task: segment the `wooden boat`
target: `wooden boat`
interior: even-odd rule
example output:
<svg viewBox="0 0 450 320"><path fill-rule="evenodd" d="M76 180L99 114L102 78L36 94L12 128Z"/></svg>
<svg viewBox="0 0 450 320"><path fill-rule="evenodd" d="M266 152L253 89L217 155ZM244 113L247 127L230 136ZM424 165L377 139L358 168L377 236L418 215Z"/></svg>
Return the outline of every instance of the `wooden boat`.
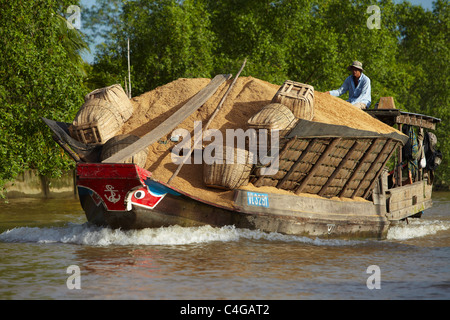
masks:
<svg viewBox="0 0 450 320"><path fill-rule="evenodd" d="M277 174L269 176L261 174L261 168L255 165L249 178L254 188L243 187L228 191L232 196L232 202L228 205L205 199L157 179L151 172L133 163L122 163L126 157L141 150L175 127L184 118L208 99L206 92L218 87L220 81L204 89L174 115L138 141L120 151L108 159L101 161L99 157L101 146L84 144L72 138L69 133L69 124L43 119L53 132L55 141L77 162L76 171L79 199L88 221L96 225L125 229L157 228L174 225L187 226L211 225L218 227L233 225L238 228L245 228L293 235L336 238L384 238L390 225L396 222L421 213L432 205L431 197L432 187L425 169L420 170L420 177L408 184L403 183L401 169L393 171L398 179L392 187L388 182L387 162L395 155L395 169L402 161L402 149L409 137L397 132L385 134L299 119L295 126L281 139L278 157L280 166ZM401 126L407 124L432 130L441 119L399 111L378 109L366 111L384 122Z"/></svg>

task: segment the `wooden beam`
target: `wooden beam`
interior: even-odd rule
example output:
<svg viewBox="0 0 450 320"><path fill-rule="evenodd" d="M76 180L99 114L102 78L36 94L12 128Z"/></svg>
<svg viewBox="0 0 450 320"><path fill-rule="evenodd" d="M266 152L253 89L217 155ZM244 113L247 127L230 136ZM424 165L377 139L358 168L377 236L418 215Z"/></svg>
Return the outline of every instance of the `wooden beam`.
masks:
<svg viewBox="0 0 450 320"><path fill-rule="evenodd" d="M398 150L398 161L395 167L397 171L397 179L396 184L397 186L401 186L402 184L402 147L403 146L399 145ZM399 124L399 131L402 132L402 124Z"/></svg>
<svg viewBox="0 0 450 320"><path fill-rule="evenodd" d="M350 177L345 184L338 195L341 198L346 191L350 184L354 179L355 178L357 173L370 155L373 150L378 142L380 138L376 138L372 143L360 161Z"/></svg>
<svg viewBox="0 0 450 320"><path fill-rule="evenodd" d="M299 165L303 160L306 155L307 154L308 154L311 149L316 142L317 138L313 138L305 149L283 178L277 185L276 187L280 189L283 185L288 179L296 170Z"/></svg>
<svg viewBox="0 0 450 320"><path fill-rule="evenodd" d="M68 144L63 141L55 134L53 134L52 137L54 141L58 143L62 149L68 153L74 160L76 162L82 162L82 161L78 154L77 154L70 148Z"/></svg>
<svg viewBox="0 0 450 320"><path fill-rule="evenodd" d="M229 74L222 74L214 77L206 87L201 90L182 107L166 120L153 130L142 137L132 144L114 154L110 157L102 161L102 163L120 163L129 157L139 152L160 139L163 136L167 134L177 126L195 111L199 109L217 90L220 86L223 83L232 76Z"/></svg>
<svg viewBox="0 0 450 320"><path fill-rule="evenodd" d="M334 149L337 144L341 141L341 138L334 138L328 145L322 153L319 158L313 166L297 188L295 192L297 194L301 193L306 186L308 182L312 179L314 175L320 167L324 161Z"/></svg>
<svg viewBox="0 0 450 320"><path fill-rule="evenodd" d="M296 142L297 138L297 136L295 136L289 140L284 146L282 150L279 155L279 159L281 162L281 160L289 150L294 143ZM258 187L261 186L263 180L265 176L266 175L261 175L254 184L254 186Z"/></svg>
<svg viewBox="0 0 450 320"><path fill-rule="evenodd" d="M366 190L364 194L363 193L363 198L367 198L375 183L379 177L383 170L387 162L391 157L393 153L397 147L397 143L398 145L399 143L394 142L394 145L391 151L386 158L383 163L376 175L369 186Z"/></svg>
<svg viewBox="0 0 450 320"><path fill-rule="evenodd" d="M378 164L380 160L387 148L390 144L392 140L393 139L388 139L374 161L373 161L365 175L366 176L370 175L374 171L377 164ZM361 180L357 187L354 191L351 197L352 198L354 198L359 191L362 186L363 182L364 184L364 179L361 179ZM372 183L377 177L376 175L373 180L369 183L369 187ZM383 168L384 162L384 160L381 166L381 168Z"/></svg>
<svg viewBox="0 0 450 320"><path fill-rule="evenodd" d="M245 59L239 71L232 82L224 95L213 113L205 126L203 130L205 131L208 130L209 126L221 108L229 93L233 87L236 82L246 63L247 59ZM173 174L169 179L167 183L168 184L170 185L172 181L179 173L185 162L189 159L190 159L192 153L198 145L201 145L200 141L204 138L200 135L194 142L194 144L193 148L191 148L186 156L184 156L183 160L178 166L176 170ZM248 161L248 159L245 160Z"/></svg>
<svg viewBox="0 0 450 320"><path fill-rule="evenodd" d="M351 147L347 153L336 168L335 169L326 182L322 187L318 194L319 196L323 196L323 195L328 187L332 182L339 172L348 161L353 154L357 147L361 144L356 140Z"/></svg>
<svg viewBox="0 0 450 320"><path fill-rule="evenodd" d="M422 117L414 115L409 114L407 115L400 115L396 117L395 122L399 124L404 124L425 128L435 130L435 123L427 119L423 119Z"/></svg>

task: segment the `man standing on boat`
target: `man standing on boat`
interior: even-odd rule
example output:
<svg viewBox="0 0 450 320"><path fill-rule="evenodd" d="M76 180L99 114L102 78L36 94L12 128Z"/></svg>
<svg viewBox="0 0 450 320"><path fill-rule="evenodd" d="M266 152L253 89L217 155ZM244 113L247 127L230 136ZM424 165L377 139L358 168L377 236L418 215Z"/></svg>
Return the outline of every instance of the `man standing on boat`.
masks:
<svg viewBox="0 0 450 320"><path fill-rule="evenodd" d="M370 107L371 101L371 82L369 78L363 73L362 63L358 61L354 61L352 65L348 66L348 70L353 74L346 78L342 86L338 89L325 92L333 96L340 96L348 91L349 91L349 97L348 102L361 109L365 109Z"/></svg>

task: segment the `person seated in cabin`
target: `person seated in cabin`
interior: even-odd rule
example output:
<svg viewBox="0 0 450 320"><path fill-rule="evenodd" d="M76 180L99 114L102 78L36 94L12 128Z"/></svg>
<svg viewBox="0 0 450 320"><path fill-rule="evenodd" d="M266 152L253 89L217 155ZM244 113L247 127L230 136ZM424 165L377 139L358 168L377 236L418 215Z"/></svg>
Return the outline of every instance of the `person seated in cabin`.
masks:
<svg viewBox="0 0 450 320"><path fill-rule="evenodd" d="M358 61L354 61L347 69L353 74L346 78L340 89L325 92L333 96L340 96L348 91L349 93L349 97L348 102L361 109L365 109L370 107L371 101L371 83L370 78L363 74L364 70L362 67L362 63Z"/></svg>
<svg viewBox="0 0 450 320"><path fill-rule="evenodd" d="M418 180L419 165L418 161L420 161L419 156L420 158L419 142L414 127L404 124L402 128L402 132L409 137L409 138L402 150L402 156L403 162L407 164L407 180L403 181L402 185L408 184L412 184L414 182Z"/></svg>
<svg viewBox="0 0 450 320"><path fill-rule="evenodd" d="M425 159L424 164L425 162L424 170L427 174L428 178L428 184L432 185L435 177L434 173L435 171L441 163L443 157L441 151L437 149L437 138L435 134L431 132L426 132L424 136L423 145L423 150Z"/></svg>

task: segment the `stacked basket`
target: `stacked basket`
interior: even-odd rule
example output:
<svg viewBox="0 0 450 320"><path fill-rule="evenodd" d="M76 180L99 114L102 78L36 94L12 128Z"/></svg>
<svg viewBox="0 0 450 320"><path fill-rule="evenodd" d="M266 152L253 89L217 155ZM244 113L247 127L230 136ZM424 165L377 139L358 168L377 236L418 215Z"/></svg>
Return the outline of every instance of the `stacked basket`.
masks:
<svg viewBox="0 0 450 320"><path fill-rule="evenodd" d="M95 90L85 96L85 102L78 112L72 124L69 128L69 132L73 138L86 144L103 144L116 134L127 120L131 117L133 110L131 103L125 92L119 84L116 84L108 87Z"/></svg>
<svg viewBox="0 0 450 320"><path fill-rule="evenodd" d="M287 80L280 88L273 98L271 103L266 106L248 120L249 128L259 130L266 129L268 134L265 141L261 137L261 132L257 133L258 139L258 152L262 148L271 154L271 146L273 130L278 130L279 135L278 148L282 149L288 139L283 139L295 126L299 119L313 120L314 114L314 88L309 85ZM240 150L245 152L245 159L240 162L235 160L234 164L220 164L216 163L208 164L204 164L204 169L203 176L204 182L207 186L224 189L235 189L248 184L251 171L254 170L257 177L261 174L261 168L268 165L259 164L253 168L253 154L246 150ZM227 146L227 152L233 152ZM253 150L249 145L246 149ZM279 155L270 154L271 157Z"/></svg>
<svg viewBox="0 0 450 320"><path fill-rule="evenodd" d="M221 163L203 164L203 179L206 186L222 189L235 189L248 184L250 174L252 167L251 159L252 155L247 150L234 147L225 146L223 154L223 161Z"/></svg>
<svg viewBox="0 0 450 320"><path fill-rule="evenodd" d="M278 103L272 103L267 105L257 113L248 120L248 124L250 128L257 129L266 129L270 132L272 130L280 130L280 137L284 137L296 124L297 120L292 112L289 108L282 104Z"/></svg>
<svg viewBox="0 0 450 320"><path fill-rule="evenodd" d="M276 103L280 103L286 106L291 110L295 117L299 119L312 120L314 116L314 87L310 85L300 83L289 80L286 80L280 88L274 97L272 102Z"/></svg>

